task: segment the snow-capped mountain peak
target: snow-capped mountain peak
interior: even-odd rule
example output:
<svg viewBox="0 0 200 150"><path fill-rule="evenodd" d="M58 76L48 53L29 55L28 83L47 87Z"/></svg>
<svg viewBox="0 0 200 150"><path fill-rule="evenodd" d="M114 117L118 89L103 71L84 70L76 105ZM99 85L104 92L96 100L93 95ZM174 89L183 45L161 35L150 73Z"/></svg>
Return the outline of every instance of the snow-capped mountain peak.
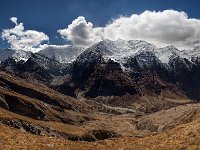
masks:
<svg viewBox="0 0 200 150"><path fill-rule="evenodd" d="M116 41L106 40L100 42L87 49L86 52L89 51L90 51L94 53L100 53L103 57L105 59L111 59L117 61L115 62L123 63L123 61L130 57L136 56L142 52L149 51L153 52L156 50L156 46L152 44L145 41L137 40L132 40L128 41L122 40L121 39Z"/></svg>

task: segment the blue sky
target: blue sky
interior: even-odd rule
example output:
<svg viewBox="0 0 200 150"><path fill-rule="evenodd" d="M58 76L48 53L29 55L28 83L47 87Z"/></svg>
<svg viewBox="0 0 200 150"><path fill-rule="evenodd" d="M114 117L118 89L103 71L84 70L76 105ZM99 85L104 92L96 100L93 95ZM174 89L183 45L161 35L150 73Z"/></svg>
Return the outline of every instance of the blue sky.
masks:
<svg viewBox="0 0 200 150"><path fill-rule="evenodd" d="M160 11L168 9L173 9L179 11L183 11L187 13L190 18L195 18L200 19L200 15L199 11L200 1L198 0L0 0L0 11L1 9L0 18L0 31L7 28L11 28L15 25L9 20L13 16L18 18L18 22L23 22L25 29L29 29L34 30L41 31L49 36L49 40L51 44L64 44L66 41L59 36L56 30L65 28L75 19L79 16L85 16L86 20L92 22L94 26L105 26L111 19L119 17L120 15L125 16L129 16L134 13L135 14L139 14L147 10L156 11ZM3 48L8 46L5 41L0 40L0 47Z"/></svg>

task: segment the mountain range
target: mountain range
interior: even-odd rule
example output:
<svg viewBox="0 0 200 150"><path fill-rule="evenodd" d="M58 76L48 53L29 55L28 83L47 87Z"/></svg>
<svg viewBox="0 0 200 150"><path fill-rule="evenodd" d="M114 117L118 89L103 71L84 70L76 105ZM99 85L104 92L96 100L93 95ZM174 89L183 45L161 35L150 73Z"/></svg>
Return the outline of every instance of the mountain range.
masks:
<svg viewBox="0 0 200 150"><path fill-rule="evenodd" d="M160 61L164 63L168 63L170 58L180 56L178 57L185 58L189 60L190 60L194 57L200 57L199 48L200 50L200 43L199 45L197 41L194 45L194 48L189 50L180 50L175 47L172 45L167 46L162 48L157 48L154 44L139 40L133 40L127 41L119 39L118 41L105 40L95 44L89 48L89 49L102 46L104 45L103 49L107 49L104 54L105 57L113 59L119 62L123 62L123 58L131 57L145 51L149 51L153 53ZM70 45L60 46L49 45L49 46L38 52L50 58L54 58L60 62L61 63L68 63L73 61L83 52L88 48L81 46ZM17 61L22 60L26 61L30 56L30 52L25 51L21 50L8 49L4 49L0 51L2 54L0 58L0 61L5 61L7 58L12 57L16 59Z"/></svg>
<svg viewBox="0 0 200 150"><path fill-rule="evenodd" d="M112 41L106 39L87 48L76 46L65 46L64 49L51 46L37 53L33 53L20 50L5 49L1 51L0 62L0 127L5 130L0 132L3 138L3 143L13 142L16 147L23 139L27 144L23 145L34 149L41 148L47 149L51 148L58 149L64 149L68 145L72 146L76 145L77 149L90 149L98 145L98 149L107 149L112 146L115 149L128 149L135 146L135 149L147 149L151 142L161 148L168 145L165 141L177 143L170 147L170 149L183 148L188 148L192 142L197 141L193 146L199 146L197 133L192 133L196 136L189 135L188 126L199 126L200 107L199 103L200 99L200 48L197 42L193 50L180 50L171 45L163 48L157 48L154 44L139 40L126 41L122 40ZM185 145L179 143L182 139L177 136L180 130L185 133L182 138L190 137L191 141L186 141ZM13 136L14 133L19 134L12 140L5 135ZM36 143L28 142L27 138L28 138ZM10 149L8 148L4 143L3 149ZM176 137L173 141L170 137ZM195 131L196 128L190 131Z"/></svg>

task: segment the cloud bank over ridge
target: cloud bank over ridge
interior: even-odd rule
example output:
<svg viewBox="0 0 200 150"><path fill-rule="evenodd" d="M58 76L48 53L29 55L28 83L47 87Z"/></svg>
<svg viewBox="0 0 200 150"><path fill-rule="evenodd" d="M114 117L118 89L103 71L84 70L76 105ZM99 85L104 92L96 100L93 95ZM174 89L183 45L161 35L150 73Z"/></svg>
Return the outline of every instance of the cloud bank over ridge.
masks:
<svg viewBox="0 0 200 150"><path fill-rule="evenodd" d="M200 20L196 19L190 18L188 16L185 12L181 12L173 10L165 10L163 11L157 11L159 12L151 11L146 11L140 14L134 14L128 17L122 16L118 18L113 20L108 24L103 27L94 27L91 22L87 22L84 17L79 17L72 22L67 28L58 30L58 33L64 38L70 41L75 44L89 46L101 40L106 39L115 40L119 39L128 40L133 40L138 39L147 41L152 42L158 46L162 46L174 44L178 47L188 47L196 41L200 39Z"/></svg>

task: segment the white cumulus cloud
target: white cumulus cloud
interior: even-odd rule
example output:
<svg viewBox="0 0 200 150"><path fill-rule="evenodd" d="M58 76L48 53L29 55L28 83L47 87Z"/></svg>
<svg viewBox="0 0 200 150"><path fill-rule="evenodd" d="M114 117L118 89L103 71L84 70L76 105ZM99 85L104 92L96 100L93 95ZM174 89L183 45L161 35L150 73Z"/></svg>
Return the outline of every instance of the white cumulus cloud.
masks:
<svg viewBox="0 0 200 150"><path fill-rule="evenodd" d="M85 17L80 16L71 23L66 29L62 29L58 30L58 33L64 38L70 41L74 44L86 46L90 45L96 42L96 41L100 41L102 38L101 39L102 33L102 29L98 27L96 27L94 28L92 23L85 20Z"/></svg>
<svg viewBox="0 0 200 150"><path fill-rule="evenodd" d="M15 27L10 29L4 29L1 36L2 39L7 41L10 45L11 48L15 50L22 50L26 51L37 52L46 47L47 46L46 44L42 45L43 42L49 40L49 38L45 33L36 31L34 30L25 30L24 27L23 23L17 23L17 18L15 17L13 17L9 20L15 24Z"/></svg>
<svg viewBox="0 0 200 150"><path fill-rule="evenodd" d="M133 40L138 39L147 41L152 42L158 46L163 46L171 44L175 45L178 47L185 48L191 45L196 41L200 39L200 19L189 18L185 12L181 12L173 10L165 10L163 11L146 11L140 14L134 14L128 17L122 16L118 18L113 20L108 24L103 27L94 27L92 23L86 21L84 17L79 17L72 22L66 29L61 29L57 32L63 37L75 44L82 45L90 45L99 41L103 39L118 40L116 39Z"/></svg>

